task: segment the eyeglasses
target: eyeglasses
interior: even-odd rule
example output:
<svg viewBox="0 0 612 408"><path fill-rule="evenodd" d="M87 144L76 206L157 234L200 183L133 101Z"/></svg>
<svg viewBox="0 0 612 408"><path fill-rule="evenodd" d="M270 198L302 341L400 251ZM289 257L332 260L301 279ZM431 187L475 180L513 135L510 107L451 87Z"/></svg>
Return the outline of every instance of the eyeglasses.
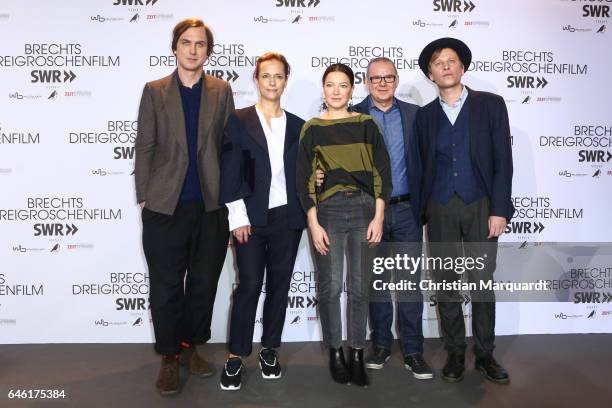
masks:
<svg viewBox="0 0 612 408"><path fill-rule="evenodd" d="M385 76L370 76L369 81L373 84L380 84L383 79L385 83L394 83L396 79L396 75L387 75Z"/></svg>

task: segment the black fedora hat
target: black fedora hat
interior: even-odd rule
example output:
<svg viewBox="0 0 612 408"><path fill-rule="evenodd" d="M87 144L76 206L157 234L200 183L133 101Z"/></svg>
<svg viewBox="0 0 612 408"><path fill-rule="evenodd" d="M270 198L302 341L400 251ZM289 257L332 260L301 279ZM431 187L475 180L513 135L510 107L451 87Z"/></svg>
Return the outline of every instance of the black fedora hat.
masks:
<svg viewBox="0 0 612 408"><path fill-rule="evenodd" d="M465 43L457 39L448 37L444 37L433 41L424 48L420 54L418 61L419 67L427 78L429 70L428 67L431 57L435 50L446 48L453 49L458 55L466 71L468 70L471 62L472 56L470 49Z"/></svg>

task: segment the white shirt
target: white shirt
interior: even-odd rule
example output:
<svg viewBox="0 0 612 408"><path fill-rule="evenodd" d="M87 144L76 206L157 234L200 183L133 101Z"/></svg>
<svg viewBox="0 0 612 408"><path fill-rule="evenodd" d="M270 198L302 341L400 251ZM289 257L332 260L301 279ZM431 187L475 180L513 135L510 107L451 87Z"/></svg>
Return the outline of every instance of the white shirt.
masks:
<svg viewBox="0 0 612 408"><path fill-rule="evenodd" d="M286 114L282 110L282 115L276 118L272 117L270 121L271 122L269 127L262 112L256 105L256 110L266 139L268 150L272 177L271 179L268 208L270 209L287 204L286 182L284 168L284 150L286 126ZM242 226L246 226L250 224L244 200L240 199L233 202L227 203L229 227L230 231Z"/></svg>

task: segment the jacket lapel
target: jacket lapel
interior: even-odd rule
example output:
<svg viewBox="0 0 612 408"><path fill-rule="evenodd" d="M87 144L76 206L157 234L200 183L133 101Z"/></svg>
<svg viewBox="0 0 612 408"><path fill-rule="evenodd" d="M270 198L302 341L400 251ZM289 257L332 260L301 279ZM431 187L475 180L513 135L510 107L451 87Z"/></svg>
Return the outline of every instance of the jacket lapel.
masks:
<svg viewBox="0 0 612 408"><path fill-rule="evenodd" d="M411 123L409 120L407 110L402 108L401 102L397 101L400 112L401 119L402 125L404 145L404 153L405 157L408 157L409 147L409 142L410 136L412 132L412 128L407 125Z"/></svg>
<svg viewBox="0 0 612 408"><path fill-rule="evenodd" d="M210 89L208 87L208 82L205 74L202 73L203 80L201 94L199 115L198 118L198 151L205 150L210 139L208 136L209 131L218 108L218 90L214 88Z"/></svg>
<svg viewBox="0 0 612 408"><path fill-rule="evenodd" d="M284 149L283 156L286 163L286 154L293 144L298 142L299 137L301 130L298 126L295 120L290 115L286 113L286 127L284 145Z"/></svg>
<svg viewBox="0 0 612 408"><path fill-rule="evenodd" d="M469 124L470 142L470 150L472 162L478 164L476 150L477 152L477 139L479 132L479 119L478 115L481 109L478 105L479 101L475 94L471 89L466 86L468 91L468 95L470 106Z"/></svg>
<svg viewBox="0 0 612 408"><path fill-rule="evenodd" d="M429 121L430 130L430 134L432 137L429 145L430 155L435 163L436 151L436 147L438 135L438 131L437 127L440 115L445 115L440 104L438 97L435 100L435 106L432 112L432 116Z"/></svg>
<svg viewBox="0 0 612 408"><path fill-rule="evenodd" d="M187 146L185 122L181 98L179 88L178 75L175 71L164 91L163 99L165 108L168 114L170 130L186 155L188 150Z"/></svg>
<svg viewBox="0 0 612 408"><path fill-rule="evenodd" d="M267 143L263 128L256 110L255 106L253 106L248 108L248 113L246 117L245 125L247 132L250 136L265 152L265 153L269 155Z"/></svg>

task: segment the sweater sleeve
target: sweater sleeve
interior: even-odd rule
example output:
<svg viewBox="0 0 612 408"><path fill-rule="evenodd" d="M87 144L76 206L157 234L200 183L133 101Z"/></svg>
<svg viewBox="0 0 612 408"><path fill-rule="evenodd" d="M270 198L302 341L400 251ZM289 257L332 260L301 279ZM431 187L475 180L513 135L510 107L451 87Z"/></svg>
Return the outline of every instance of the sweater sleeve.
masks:
<svg viewBox="0 0 612 408"><path fill-rule="evenodd" d="M240 121L235 114L231 114L225 126L223 143L220 164L220 204L229 203L247 197L251 194L251 187L247 181L248 175L248 163L245 163L245 154L242 150L242 142L241 142L243 130Z"/></svg>
<svg viewBox="0 0 612 408"><path fill-rule="evenodd" d="M373 148L373 178L374 194L375 198L382 198L388 204L392 190L392 186L390 160L388 152L381 132L374 120L370 118L365 123L368 140L371 140Z"/></svg>
<svg viewBox="0 0 612 408"><path fill-rule="evenodd" d="M302 128L298 149L298 153L296 169L296 188L299 200L305 212L317 204L316 191L316 161L315 146L313 142L312 128L307 121Z"/></svg>

